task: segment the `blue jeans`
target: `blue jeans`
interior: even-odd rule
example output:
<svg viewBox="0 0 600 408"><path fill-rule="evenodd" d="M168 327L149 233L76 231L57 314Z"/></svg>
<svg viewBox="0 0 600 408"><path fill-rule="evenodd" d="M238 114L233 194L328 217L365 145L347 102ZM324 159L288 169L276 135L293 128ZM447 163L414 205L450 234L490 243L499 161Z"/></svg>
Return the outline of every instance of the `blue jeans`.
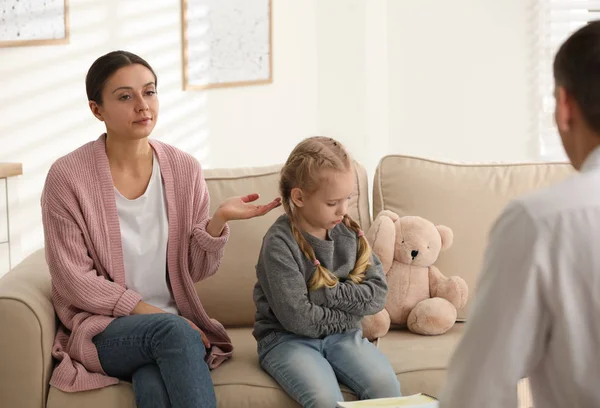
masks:
<svg viewBox="0 0 600 408"><path fill-rule="evenodd" d="M127 381L132 381L137 406L141 408L181 408L216 407L214 388L208 367L204 360L206 351L199 332L195 331L182 317L166 313L162 314L134 315L117 318L102 332L93 338L103 370L109 375Z"/></svg>
<svg viewBox="0 0 600 408"><path fill-rule="evenodd" d="M259 360L261 365L282 387L290 396L305 408L335 408L337 401L344 401L338 382L348 386L361 399L383 398L401 396L400 385L390 363L380 350L367 340L362 338L362 330L356 329L345 333L329 335L323 339L314 339L288 333L274 332L261 339L258 345Z"/></svg>

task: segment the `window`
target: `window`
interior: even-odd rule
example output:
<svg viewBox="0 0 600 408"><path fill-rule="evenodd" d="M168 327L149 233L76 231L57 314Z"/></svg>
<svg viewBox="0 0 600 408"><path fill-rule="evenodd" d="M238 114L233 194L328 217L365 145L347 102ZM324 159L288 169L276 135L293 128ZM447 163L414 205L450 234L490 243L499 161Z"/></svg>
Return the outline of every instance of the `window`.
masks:
<svg viewBox="0 0 600 408"><path fill-rule="evenodd" d="M540 158L546 161L567 161L554 121L554 111L555 103L553 94L554 84L552 65L554 57L560 46L568 36L588 22L600 18L600 1L578 0L537 0L538 6L538 15L536 35L536 62L537 94L535 100L538 105L534 107L537 114L536 126L539 140Z"/></svg>

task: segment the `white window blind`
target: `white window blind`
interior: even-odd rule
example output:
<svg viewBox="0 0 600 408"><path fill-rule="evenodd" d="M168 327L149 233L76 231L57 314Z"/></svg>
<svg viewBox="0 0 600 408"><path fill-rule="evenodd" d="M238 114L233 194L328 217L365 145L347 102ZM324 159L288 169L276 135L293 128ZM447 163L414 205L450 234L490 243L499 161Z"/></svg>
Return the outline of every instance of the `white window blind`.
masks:
<svg viewBox="0 0 600 408"><path fill-rule="evenodd" d="M552 68L554 57L560 46L572 33L592 20L600 19L600 1L572 0L538 0L538 28L536 36L536 49L537 53L536 63L538 81L536 98L537 124L538 135L540 144L540 159L547 161L566 161L567 157L562 146L554 121L554 112L555 102L553 94L554 86L554 81Z"/></svg>

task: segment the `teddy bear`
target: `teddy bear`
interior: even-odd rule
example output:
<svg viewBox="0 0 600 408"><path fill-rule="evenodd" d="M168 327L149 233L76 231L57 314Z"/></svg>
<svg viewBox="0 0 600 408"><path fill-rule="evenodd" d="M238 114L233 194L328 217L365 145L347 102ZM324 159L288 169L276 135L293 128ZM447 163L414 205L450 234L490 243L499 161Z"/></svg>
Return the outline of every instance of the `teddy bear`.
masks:
<svg viewBox="0 0 600 408"><path fill-rule="evenodd" d="M400 216L389 210L383 210L376 218L367 233L367 238L374 252L380 259L387 279L388 291L385 308L375 315L365 316L362 323L364 336L371 341L384 336L392 325L407 327L411 332L423 335L437 335L445 333L454 325L458 311L464 307L468 298L468 287L465 281L458 276L446 277L433 265L441 251L447 250L453 244L453 231L448 227L434 224L428 220L417 216Z"/></svg>

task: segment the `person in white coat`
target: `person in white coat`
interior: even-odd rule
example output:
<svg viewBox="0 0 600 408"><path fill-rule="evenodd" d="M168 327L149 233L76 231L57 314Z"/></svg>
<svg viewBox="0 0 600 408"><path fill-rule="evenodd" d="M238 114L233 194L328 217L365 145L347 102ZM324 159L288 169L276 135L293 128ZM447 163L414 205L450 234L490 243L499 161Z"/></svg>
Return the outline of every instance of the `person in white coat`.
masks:
<svg viewBox="0 0 600 408"><path fill-rule="evenodd" d="M556 54L554 64L556 109L555 120L563 145L571 163L578 172L564 182L512 201L499 217L492 229L475 300L465 333L450 362L445 386L440 396L440 408L517 407L517 381L529 377L535 407L600 407L600 114L600 21L595 21L580 29L569 37Z"/></svg>

